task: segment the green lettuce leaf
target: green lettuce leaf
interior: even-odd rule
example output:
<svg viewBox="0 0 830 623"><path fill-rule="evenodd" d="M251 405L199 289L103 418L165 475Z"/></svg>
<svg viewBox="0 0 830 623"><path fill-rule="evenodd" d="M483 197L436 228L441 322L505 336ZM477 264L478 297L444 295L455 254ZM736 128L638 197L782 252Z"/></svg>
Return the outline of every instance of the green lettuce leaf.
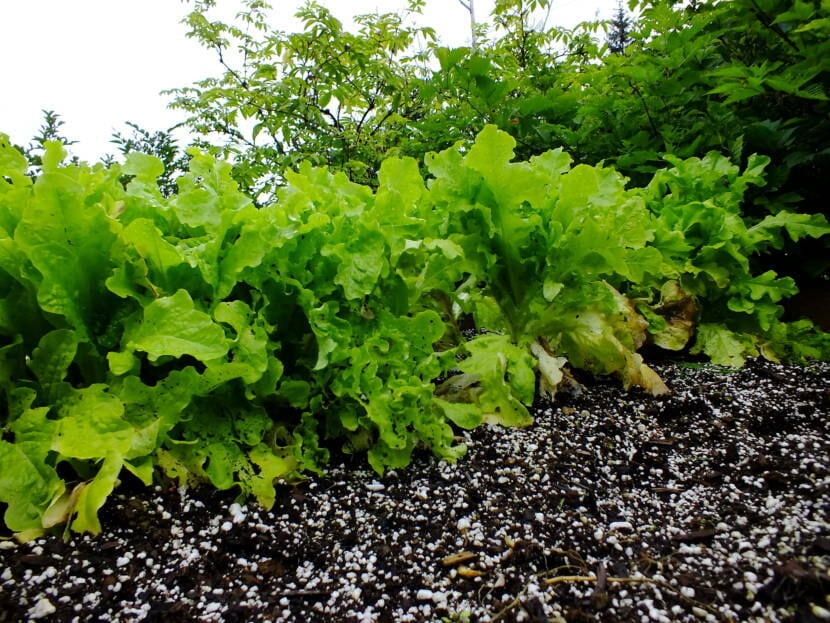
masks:
<svg viewBox="0 0 830 623"><path fill-rule="evenodd" d="M209 361L225 356L229 349L229 344L221 327L213 322L209 315L197 309L188 292L180 289L173 295L155 300L146 307L140 324L128 330L126 345L128 349L146 352L152 361L164 356L179 357L183 355L189 355L203 361Z"/></svg>

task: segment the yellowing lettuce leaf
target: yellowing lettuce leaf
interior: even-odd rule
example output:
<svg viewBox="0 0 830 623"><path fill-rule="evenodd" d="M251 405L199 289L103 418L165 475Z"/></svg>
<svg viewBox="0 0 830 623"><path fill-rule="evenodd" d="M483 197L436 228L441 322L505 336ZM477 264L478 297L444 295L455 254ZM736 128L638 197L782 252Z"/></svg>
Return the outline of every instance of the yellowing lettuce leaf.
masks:
<svg viewBox="0 0 830 623"><path fill-rule="evenodd" d="M101 530L100 521L98 517L98 512L115 487L123 464L122 457L114 451L104 459L98 472L92 481L85 483L78 494L75 506L75 518L72 524L72 529L78 532L89 532L93 534L99 534Z"/></svg>
<svg viewBox="0 0 830 623"><path fill-rule="evenodd" d="M686 346L693 335L698 309L693 297L682 289L677 281L671 280L661 286L659 303L651 309L664 320L664 327L652 333L652 340L659 346L668 350L680 350Z"/></svg>

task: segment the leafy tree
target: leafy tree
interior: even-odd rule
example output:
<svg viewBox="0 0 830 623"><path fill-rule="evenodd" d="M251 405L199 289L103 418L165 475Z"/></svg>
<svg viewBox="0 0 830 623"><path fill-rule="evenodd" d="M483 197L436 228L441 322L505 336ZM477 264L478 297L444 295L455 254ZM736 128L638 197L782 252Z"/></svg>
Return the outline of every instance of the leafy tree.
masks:
<svg viewBox="0 0 830 623"><path fill-rule="evenodd" d="M626 48L633 40L631 36L632 23L625 11L623 7L622 2L618 2L617 8L613 18L609 24L610 28L606 38L606 44L611 52L617 54L623 54Z"/></svg>
<svg viewBox="0 0 830 623"><path fill-rule="evenodd" d="M159 189L165 197L171 196L176 190L175 178L186 170L189 157L179 149L178 142L171 134L171 130L150 132L133 122L125 122L132 132L128 135L118 132L113 133L111 142L117 146L120 153L125 156L134 152L143 153L157 157L164 166L164 172L158 179ZM105 162L114 162L114 158L109 157Z"/></svg>
<svg viewBox="0 0 830 623"><path fill-rule="evenodd" d="M43 163L42 159L45 152L45 146L48 141L59 141L66 146L70 146L78 142L69 139L63 134L62 127L66 124L59 114L53 110L42 110L43 118L41 126L26 147L17 146L18 150L26 157L30 164L30 171L33 176L40 172ZM70 163L77 164L78 160L74 155Z"/></svg>
<svg viewBox="0 0 830 623"><path fill-rule="evenodd" d="M267 197L283 180L282 173L304 159L343 171L353 180L374 185L379 163L385 155L410 155L420 160L425 153L470 140L488 123L513 135L518 157L527 158L553 147L565 147L579 163L611 163L636 183L645 183L669 154L682 158L701 157L714 150L742 165L753 152L771 156L767 187L747 195L747 207L756 219L802 202L808 211L823 212L821 172L828 164L830 137L830 31L827 7L798 0L746 0L697 2L684 7L666 0L646 0L635 5L639 18L624 39L625 54L607 54L598 37L601 23L588 23L571 30L547 26L548 0L498 0L493 15L493 32L478 31L475 49L437 47L431 29L408 26L404 15L384 14L358 17L359 32L348 32L326 9L312 1L299 12L305 31L291 34L272 31L265 21L266 3L249 0L236 26L212 21L206 16L213 2L203 0L189 16L190 35L217 52L224 73L176 91L173 105L189 113L186 123L207 150L233 158L235 178L256 197ZM621 28L629 18L617 11L617 26ZM418 41L427 46L417 53L411 51ZM821 261L812 263L814 273L822 272Z"/></svg>
<svg viewBox="0 0 830 623"><path fill-rule="evenodd" d="M535 26L530 22L535 11L539 9L549 9L551 5L550 0L497 0L493 12L493 17L496 27L502 30L505 34L495 43L494 48L509 53L514 57L516 65L522 69L538 66L540 60L539 55L544 53L545 47L550 41L546 33L547 16L543 23Z"/></svg>
<svg viewBox="0 0 830 623"><path fill-rule="evenodd" d="M640 18L625 56L612 55L601 62L585 63L574 76L580 83L580 105L575 139L581 148L576 152L589 163L604 159L640 182L660 165L665 153L681 157L702 156L712 150L729 155L734 162L744 162L753 152L769 155L772 159L766 188L749 196L746 207L757 219L800 203L803 210L826 213L820 172L830 164L830 23L828 7L790 0L726 2L702 2L684 9L662 1L640 3ZM794 274L806 271L817 276L828 269L826 243L816 242L804 258L791 243L785 243L779 270Z"/></svg>
<svg viewBox="0 0 830 623"><path fill-rule="evenodd" d="M421 102L416 98L418 81L427 57L408 51L418 39L429 42L435 38L432 29L408 26L401 15L389 13L357 16L359 31L351 34L323 5L309 1L297 14L305 26L302 32L288 34L271 30L266 21L267 4L259 0L246 0L240 25L229 25L206 17L214 0L199 0L186 20L191 29L188 35L216 53L224 71L220 77L203 79L191 86L170 91L175 97L172 106L189 114L184 124L200 136L199 146L235 160L235 179L255 196L266 196L282 183L282 172L306 160L345 171L355 181L373 182L381 159L408 130L408 120L421 113ZM422 2L412 1L410 11L418 11Z"/></svg>
<svg viewBox="0 0 830 623"><path fill-rule="evenodd" d="M579 157L579 148L572 141L574 118L577 111L578 93L573 87L572 68L599 56L599 49L593 35L599 24L589 24L575 30L547 27L551 3L520 0L505 0L496 4L493 16L495 37L482 43L477 50L437 48L433 50L439 66L425 81L420 93L429 114L415 120L416 131L409 134L422 140L420 144L411 141L401 149L416 158L429 151L448 147L458 140L470 140L485 124L492 124L511 134L517 142L517 152L522 158L538 154L552 147L566 146Z"/></svg>

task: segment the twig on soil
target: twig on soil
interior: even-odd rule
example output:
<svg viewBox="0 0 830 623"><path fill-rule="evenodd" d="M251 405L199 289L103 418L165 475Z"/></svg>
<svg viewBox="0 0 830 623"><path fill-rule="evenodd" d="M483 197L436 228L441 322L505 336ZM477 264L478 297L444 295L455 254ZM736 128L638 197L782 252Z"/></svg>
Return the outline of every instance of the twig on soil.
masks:
<svg viewBox="0 0 830 623"><path fill-rule="evenodd" d="M600 563L596 572L597 580L594 592L591 599L596 609L602 609L607 606L609 599L607 591L607 577L608 575L606 567L604 563Z"/></svg>
<svg viewBox="0 0 830 623"><path fill-rule="evenodd" d="M568 559L570 559L580 564L573 566L576 568L582 568L587 570L588 566L584 560L579 554L579 553L573 550L564 550L553 548L549 548L548 551L553 554L560 555Z"/></svg>
<svg viewBox="0 0 830 623"><path fill-rule="evenodd" d="M665 581L651 578L639 577L605 577L603 582L608 583L652 584L668 590L675 594L682 600L692 605L703 609L727 622L733 621L730 617L725 617L719 613L717 609L708 604L693 599L686 596L677 588ZM558 576L545 579L544 583L549 586L563 583L578 582L599 582L598 575L570 575L568 576ZM510 612L521 604L521 600L527 590L527 585L523 590L506 606L492 617L491 622L495 623L503 618ZM551 572L543 572L532 576L538 578L548 576ZM567 567L558 567L555 571Z"/></svg>
<svg viewBox="0 0 830 623"><path fill-rule="evenodd" d="M513 601L500 611L491 618L491 623L495 623L503 618L512 610L521 604L521 598L527 590L527 585Z"/></svg>
<svg viewBox="0 0 830 623"><path fill-rule="evenodd" d="M579 564L568 564L559 566L553 569L547 570L539 573L533 574L533 578L540 578L555 574L567 569L574 569L585 572L588 572L588 567L584 560L576 550L564 550L556 548L549 548L549 553L561 556L567 560L575 562ZM521 604L521 599L527 591L528 586L526 586L513 601L500 611L491 619L491 623L496 623L513 609ZM481 598L481 591L487 587L483 586L479 591L479 598Z"/></svg>

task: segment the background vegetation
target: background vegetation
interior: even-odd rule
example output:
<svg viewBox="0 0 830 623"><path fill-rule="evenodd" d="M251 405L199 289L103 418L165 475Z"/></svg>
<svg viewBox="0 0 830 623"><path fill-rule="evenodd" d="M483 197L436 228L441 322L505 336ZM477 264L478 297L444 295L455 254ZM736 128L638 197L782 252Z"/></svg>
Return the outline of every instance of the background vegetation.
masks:
<svg viewBox="0 0 830 623"><path fill-rule="evenodd" d="M248 0L234 24L209 19L214 0L198 0L187 19L189 35L216 52L220 73L170 92L172 106L186 114L182 122L199 138L196 145L234 161L233 175L243 190L264 203L284 181L284 172L304 161L345 172L352 181L376 185L380 162L390 155L407 155L422 163L424 155L473 138L489 123L515 137L518 157L523 159L560 146L581 164L609 163L635 183L644 183L668 154L685 159L715 150L740 166L754 153L771 157L765 190L747 199L745 212L759 218L786 208L827 215L821 175L830 162L830 11L825 1L751 0L697 2L635 1L619 7L608 23L587 23L569 31L549 22L549 0L498 0L489 30L479 23L474 48L440 48L430 28L412 26L408 14L375 14L358 17L359 31L350 33L324 6L310 1L298 14L304 25L303 32L285 33L270 28L266 3ZM815 280L826 274L829 263L826 243L812 243L796 248L788 244L770 261L780 270ZM185 165L165 150L168 143L155 137L169 177ZM122 147L152 149L152 143L121 143ZM418 12L423 1L411 1L409 12Z"/></svg>

